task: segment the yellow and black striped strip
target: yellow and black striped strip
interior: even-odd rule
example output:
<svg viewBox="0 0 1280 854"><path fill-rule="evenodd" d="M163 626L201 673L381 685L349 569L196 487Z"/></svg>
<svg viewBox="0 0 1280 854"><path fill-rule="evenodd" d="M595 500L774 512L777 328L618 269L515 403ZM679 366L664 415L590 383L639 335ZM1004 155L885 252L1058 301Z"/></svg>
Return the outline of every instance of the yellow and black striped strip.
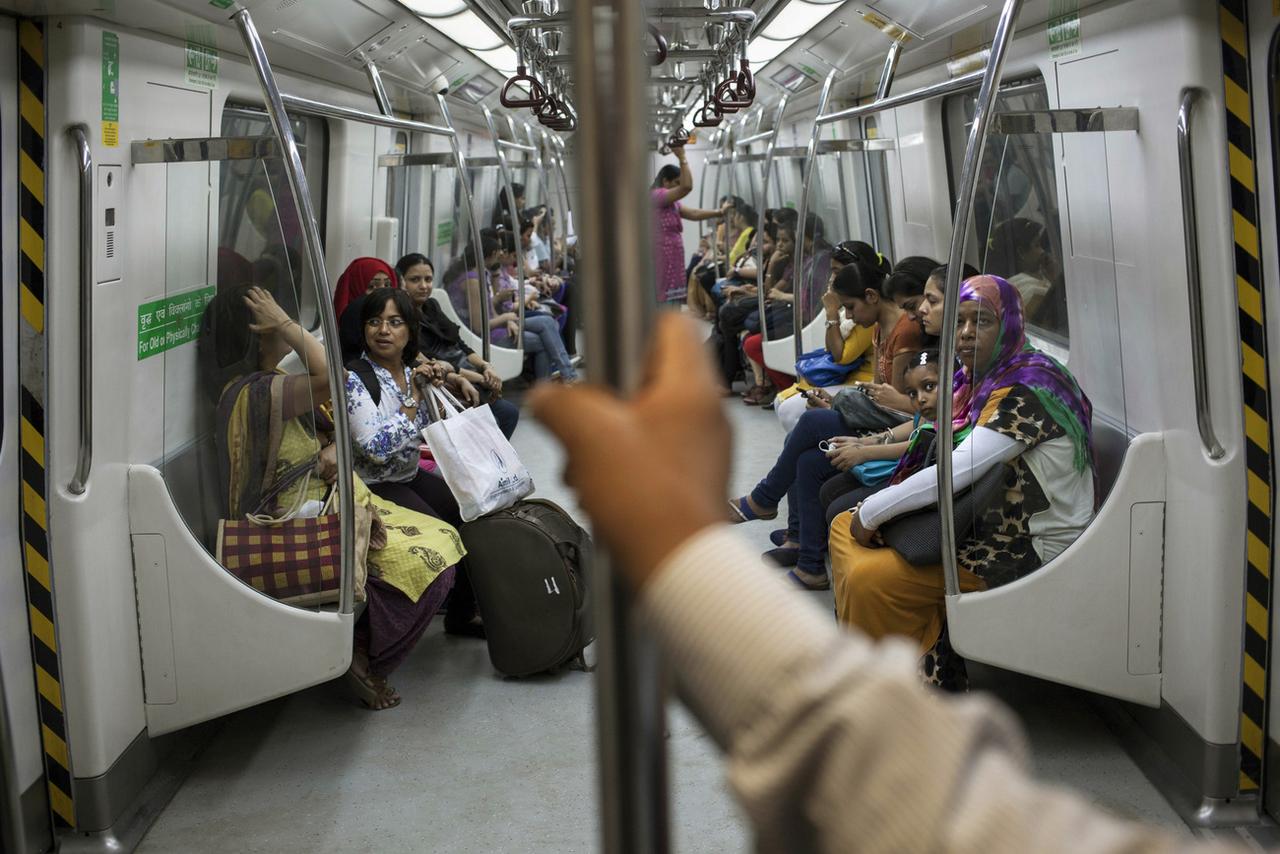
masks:
<svg viewBox="0 0 1280 854"><path fill-rule="evenodd" d="M45 389L30 387L45 380L43 364L20 369L22 384L20 391L21 496L25 575L33 655L49 803L55 828L73 828L75 824L71 768L61 676L49 551L46 479L46 429L44 411ZM45 320L45 107L44 32L40 23L30 20L19 21L19 308L26 332L39 346L22 348L25 356L43 360Z"/></svg>
<svg viewBox="0 0 1280 854"><path fill-rule="evenodd" d="M1219 0L1229 170L1243 392L1247 482L1245 618L1242 668L1241 751L1239 786L1241 794L1256 793L1261 789L1266 738L1269 636L1270 625L1273 492L1266 313L1260 259L1254 131L1250 79L1247 14L1245 0Z"/></svg>

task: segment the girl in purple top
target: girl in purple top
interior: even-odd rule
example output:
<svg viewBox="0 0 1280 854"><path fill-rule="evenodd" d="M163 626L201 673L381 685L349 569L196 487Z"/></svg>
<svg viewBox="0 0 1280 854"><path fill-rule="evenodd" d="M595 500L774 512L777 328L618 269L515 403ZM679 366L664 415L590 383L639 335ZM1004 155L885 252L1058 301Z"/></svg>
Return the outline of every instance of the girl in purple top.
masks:
<svg viewBox="0 0 1280 854"><path fill-rule="evenodd" d="M704 210L683 206L678 202L693 190L693 179L682 147L671 149L678 159L679 167L668 163L660 169L651 189L651 198L655 213L654 227L656 295L659 303L684 302L687 293L686 261L682 235L683 220L699 221L712 219L724 215L724 210Z"/></svg>

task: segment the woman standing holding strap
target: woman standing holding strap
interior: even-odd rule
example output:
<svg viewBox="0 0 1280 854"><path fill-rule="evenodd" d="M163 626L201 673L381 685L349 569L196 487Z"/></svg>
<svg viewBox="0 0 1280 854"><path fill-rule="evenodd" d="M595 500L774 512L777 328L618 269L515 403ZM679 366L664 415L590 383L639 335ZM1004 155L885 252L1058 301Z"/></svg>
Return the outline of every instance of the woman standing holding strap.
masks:
<svg viewBox="0 0 1280 854"><path fill-rule="evenodd" d="M682 145L671 149L678 159L679 167L668 163L660 169L651 188L651 198L655 212L654 233L656 293L659 304L684 302L687 294L686 261L683 240L683 220L700 221L721 217L731 206L727 204L719 210L705 210L683 206L678 202L693 190L693 178Z"/></svg>

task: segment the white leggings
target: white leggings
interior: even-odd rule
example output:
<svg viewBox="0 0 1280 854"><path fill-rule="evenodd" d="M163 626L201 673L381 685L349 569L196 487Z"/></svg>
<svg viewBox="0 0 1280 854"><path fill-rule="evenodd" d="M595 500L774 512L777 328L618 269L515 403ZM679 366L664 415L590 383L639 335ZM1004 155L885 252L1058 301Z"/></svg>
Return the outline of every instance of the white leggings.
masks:
<svg viewBox="0 0 1280 854"><path fill-rule="evenodd" d="M801 417L808 408L808 400L802 394L797 394L776 404L775 408L776 414L785 432L789 434L795 427ZM847 386L841 385L824 388L832 397Z"/></svg>

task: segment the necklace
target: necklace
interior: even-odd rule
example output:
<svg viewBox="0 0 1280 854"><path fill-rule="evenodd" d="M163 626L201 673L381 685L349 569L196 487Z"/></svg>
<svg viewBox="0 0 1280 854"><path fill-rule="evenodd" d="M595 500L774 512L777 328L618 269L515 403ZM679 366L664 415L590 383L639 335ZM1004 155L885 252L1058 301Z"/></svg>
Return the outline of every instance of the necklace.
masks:
<svg viewBox="0 0 1280 854"><path fill-rule="evenodd" d="M410 391L406 392L401 390L398 383L396 383L396 391L403 408L415 411L418 406L418 401L412 396L411 385L409 385ZM406 379L407 386L410 381Z"/></svg>

